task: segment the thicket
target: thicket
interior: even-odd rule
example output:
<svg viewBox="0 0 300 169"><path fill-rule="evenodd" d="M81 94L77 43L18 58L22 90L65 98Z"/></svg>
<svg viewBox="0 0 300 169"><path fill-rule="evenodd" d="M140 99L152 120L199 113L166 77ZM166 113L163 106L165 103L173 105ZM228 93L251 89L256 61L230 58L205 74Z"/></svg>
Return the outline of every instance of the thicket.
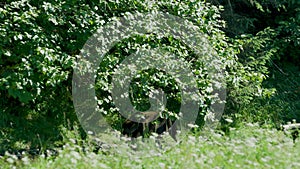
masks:
<svg viewBox="0 0 300 169"><path fill-rule="evenodd" d="M72 101L72 81L73 69L84 45L97 29L110 22L112 17L122 17L127 12L146 12L155 10L165 12L191 21L202 34L206 35L211 46L215 50L218 57L222 59L225 70L227 97L224 118L244 119L249 105L254 105L257 98L264 99L272 96L272 90L262 87L264 81L268 76L268 67L274 68L269 64L271 59L277 64L282 60L287 60L295 62L299 60L299 8L293 6L299 2L294 0L291 4L284 2L280 3L275 6L264 1L252 3L245 1L232 1L231 5L224 2L225 9L219 6L206 3L200 0L192 1L154 1L134 0L108 1L66 0L62 1L50 0L43 1L29 0L12 1L8 0L0 4L0 109L1 113L0 130L0 149L37 147L50 146L54 142L61 140L60 130L63 126L69 129L78 122ZM199 110L199 117L196 124L202 125L213 95L208 92L211 83L202 70L201 62L192 62L195 53L178 39L169 36L158 38L154 33L142 36L138 35L125 39L115 45L104 58L99 66L95 88L99 106L115 129L120 129L120 122L124 121L110 99L111 95L107 89L110 85L114 68L126 57L145 46L154 47L163 47L177 56L193 63L192 70L200 74L197 76L199 91L205 91L201 99L205 104ZM151 87L159 87L168 90L168 101L167 108L170 114L179 112L177 105L180 103L181 97L178 93L174 79L165 73L155 70L148 70L141 73L140 78L136 78L130 89L139 97L132 99L140 110L148 109L147 93ZM268 112L259 116L264 120ZM277 19L272 21L273 11ZM141 85L140 81L147 81L146 85ZM261 17L269 19L265 22ZM235 16L231 21L231 15Z"/></svg>
<svg viewBox="0 0 300 169"><path fill-rule="evenodd" d="M216 5L223 5L225 9L221 15L228 25L224 30L228 36L235 39L239 39L244 36L254 36L259 42L263 39L258 36L262 32L267 31L272 40L257 48L262 49L260 53L247 47L237 56L246 62L252 57L247 57L249 56L259 56L262 52L275 51L270 60L267 61L267 65L269 72L268 77L263 83L263 88L268 88L274 91L273 95L268 98L262 97L258 97L249 104L243 106L238 113L242 120L249 119L247 120L263 123L268 123L277 127L281 124L294 119L300 122L299 115L299 94L298 90L299 86L299 76L300 32L300 14L299 1L295 0L270 1L268 0L240 0L218 1L211 0L211 2Z"/></svg>

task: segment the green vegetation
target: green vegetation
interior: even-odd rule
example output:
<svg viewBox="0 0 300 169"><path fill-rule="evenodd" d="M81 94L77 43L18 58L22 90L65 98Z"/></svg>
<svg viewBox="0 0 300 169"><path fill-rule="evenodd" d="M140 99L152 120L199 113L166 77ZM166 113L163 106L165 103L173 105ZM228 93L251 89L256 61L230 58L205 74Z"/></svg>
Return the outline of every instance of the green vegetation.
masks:
<svg viewBox="0 0 300 169"><path fill-rule="evenodd" d="M299 141L293 145L289 136L278 130L280 125L293 120L300 121L300 0L271 1L267 0L211 0L177 1L163 0L159 1L137 0L104 1L100 0L48 0L44 1L34 0L6 0L0 3L0 168L22 167L27 168L145 168L231 168L299 168L297 161L299 149ZM129 149L126 143L120 145L117 150L97 145L90 135L84 131L76 114L72 94L72 78L85 43L100 28L116 20L116 17L126 17L132 13L138 14L159 11L187 20L194 25L185 30L195 30L208 40L196 48L185 43L179 38L170 34L161 35L155 32L137 33L118 42L104 55L96 70L95 92L97 99L97 113L102 113L113 129L123 132L122 125L127 119L123 117L112 99L112 79L119 65L137 51L158 48L177 56L183 65L171 62L165 63L165 68L188 66L196 78L197 90L202 94L196 98L202 103L199 107L196 123L199 128L193 130L181 143L165 153L159 151L154 143L149 143L149 149L142 150L141 154L150 154L157 149L159 156L139 159L133 150ZM165 92L167 101L161 118L175 120L179 118L180 104L183 99L180 92L180 85L174 76L162 70L150 68L145 70L139 70L130 83L129 98L134 107L141 112L150 109L151 101L148 97L151 90L160 88ZM215 131L200 130L210 114L210 105L219 101L210 90L219 78L217 75L210 76L204 61L206 56L214 56L222 65L210 64L211 69L222 70L225 78L221 85L226 86L227 97L223 115ZM204 50L199 53L194 51L200 48ZM104 43L110 40L103 38ZM80 73L87 73L83 69ZM151 123L158 123L160 119Z"/></svg>
<svg viewBox="0 0 300 169"><path fill-rule="evenodd" d="M232 128L230 136L223 136L220 134L209 131L203 131L197 135L190 135L179 144L173 147L170 151L163 153L154 153L155 146L151 146L153 150L142 150L138 152L129 149L125 143L117 148L105 148L97 154L86 147L85 151L82 150L82 144L75 144L79 140L74 140L74 136L69 133L69 137L65 138L66 144L63 150L58 150L59 154L56 158L51 157L45 158L44 154L31 161L29 157L25 155L19 161L15 155L8 155L0 160L0 164L4 164L4 168L9 168L13 166L17 166L21 168L99 168L186 168L232 168L299 168L300 164L298 161L300 146L299 141L293 144L292 140L281 132L270 128L262 128L258 125L251 125L249 124L237 129Z"/></svg>

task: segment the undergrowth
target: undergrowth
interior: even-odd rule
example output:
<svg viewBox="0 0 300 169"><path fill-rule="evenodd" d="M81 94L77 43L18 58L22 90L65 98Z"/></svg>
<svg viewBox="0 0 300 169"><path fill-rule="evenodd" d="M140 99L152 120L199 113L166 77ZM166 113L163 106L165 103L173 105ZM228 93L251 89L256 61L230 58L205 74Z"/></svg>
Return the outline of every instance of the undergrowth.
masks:
<svg viewBox="0 0 300 169"><path fill-rule="evenodd" d="M26 153L19 157L8 153L0 157L0 162L1 168L89 168L300 168L299 158L300 144L298 139L294 145L291 139L282 132L274 129L261 127L257 124L248 123L239 128L230 128L230 134L226 136L219 132L214 132L207 130L189 134L184 140L165 152L152 143L148 143L151 149L133 150L131 146L123 140L117 145L102 146L98 151L95 151L91 139L81 140L78 133L66 130L64 134L65 145L61 148L57 150L57 154L53 154L49 151L34 158L29 157Z"/></svg>

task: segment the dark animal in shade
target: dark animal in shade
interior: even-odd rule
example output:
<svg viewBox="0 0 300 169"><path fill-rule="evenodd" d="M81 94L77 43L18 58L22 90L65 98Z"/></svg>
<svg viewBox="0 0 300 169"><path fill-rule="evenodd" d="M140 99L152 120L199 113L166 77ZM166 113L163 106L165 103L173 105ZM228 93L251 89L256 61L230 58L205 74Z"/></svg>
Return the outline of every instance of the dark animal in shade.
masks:
<svg viewBox="0 0 300 169"><path fill-rule="evenodd" d="M133 118L130 118L126 119L122 126L123 129L122 134L127 136L134 137L136 137L135 138L140 136L145 137L145 135L149 134L153 132L158 133L156 134L161 134L164 132L169 131L171 135L174 139L175 135L175 132L170 132L169 130L173 123L173 121L169 119L164 118L160 118L158 112L150 111L146 112L142 112L136 113L143 116L143 119L141 123L129 120ZM156 119L156 123L152 122ZM133 114L132 116L136 116L136 114Z"/></svg>

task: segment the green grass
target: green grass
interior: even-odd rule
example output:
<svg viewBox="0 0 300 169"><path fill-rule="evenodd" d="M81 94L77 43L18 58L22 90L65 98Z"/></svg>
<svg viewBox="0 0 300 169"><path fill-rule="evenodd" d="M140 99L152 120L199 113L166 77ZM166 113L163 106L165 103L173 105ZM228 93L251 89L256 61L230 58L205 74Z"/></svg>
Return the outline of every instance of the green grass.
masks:
<svg viewBox="0 0 300 169"><path fill-rule="evenodd" d="M1 168L49 168L148 168L226 168L300 168L300 141L296 140L294 145L292 139L287 136L283 132L268 128L264 128L257 125L249 124L237 129L231 129L229 135L225 136L214 132L204 131L194 134L188 135L185 140L165 153L161 152L155 155L153 150L157 150L153 144L149 144L149 148L137 152L128 148L128 144L122 143L115 147L111 148L104 148L96 154L88 147L82 152L82 145L89 145L88 143L84 143L69 134L66 134L74 138L65 138L67 143L63 149L59 150L59 155L55 157L45 158L43 154L31 160L26 154L22 159L17 159L17 156L7 154L0 158L0 164ZM143 157L149 155L153 157Z"/></svg>

